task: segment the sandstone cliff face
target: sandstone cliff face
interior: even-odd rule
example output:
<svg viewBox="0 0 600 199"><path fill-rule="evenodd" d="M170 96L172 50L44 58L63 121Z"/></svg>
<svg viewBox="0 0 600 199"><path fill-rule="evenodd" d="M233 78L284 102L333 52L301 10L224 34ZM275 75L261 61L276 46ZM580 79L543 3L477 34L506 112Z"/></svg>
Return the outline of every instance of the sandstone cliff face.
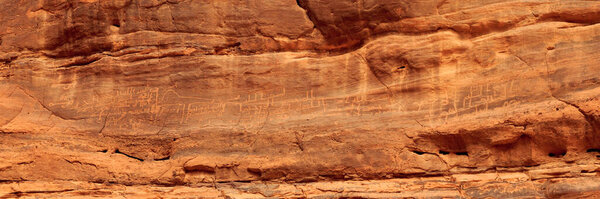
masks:
<svg viewBox="0 0 600 199"><path fill-rule="evenodd" d="M600 24L600 1L422 0L418 1L328 0L248 0L244 1L174 0L0 0L0 197L30 196L35 197L162 197L251 198L255 197L316 198L352 197L375 198L421 197L482 198L532 197L541 198L600 196Z"/></svg>

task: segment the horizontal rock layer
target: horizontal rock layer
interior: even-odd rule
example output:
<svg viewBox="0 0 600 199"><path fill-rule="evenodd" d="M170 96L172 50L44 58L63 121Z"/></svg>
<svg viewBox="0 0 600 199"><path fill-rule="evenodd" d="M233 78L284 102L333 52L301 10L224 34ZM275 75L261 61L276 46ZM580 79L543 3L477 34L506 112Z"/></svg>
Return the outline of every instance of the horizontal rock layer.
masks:
<svg viewBox="0 0 600 199"><path fill-rule="evenodd" d="M560 195L593 197L600 189L594 183L600 149L600 1L515 1L493 0L356 1L292 0L271 1L143 0L38 0L14 1L0 0L0 135L0 182L6 195L32 194L100 194L89 190L111 190L139 194L172 191L213 193L214 198L229 196L227 190L262 197L475 197L556 197ZM432 188L403 187L396 180L425 185L424 179L444 179ZM469 181L481 182L473 193L458 187L464 174ZM498 174L517 171L518 183L506 183ZM298 192L304 186L311 186L316 195ZM280 194L274 185L289 186ZM362 187L348 195L344 190ZM261 189L261 193L242 189Z"/></svg>
<svg viewBox="0 0 600 199"><path fill-rule="evenodd" d="M57 181L13 182L0 185L0 197L45 198L83 198L91 196L103 198L512 198L594 198L600 196L598 177L588 177L564 178L555 176L551 179L541 179L533 180L523 173L517 172L509 172L505 173L465 174L442 177L434 177L364 181L315 182L307 183L277 183L273 182L257 183L240 182L224 183L202 183L189 186L178 186L134 185L128 186L117 184L102 184L78 181Z"/></svg>

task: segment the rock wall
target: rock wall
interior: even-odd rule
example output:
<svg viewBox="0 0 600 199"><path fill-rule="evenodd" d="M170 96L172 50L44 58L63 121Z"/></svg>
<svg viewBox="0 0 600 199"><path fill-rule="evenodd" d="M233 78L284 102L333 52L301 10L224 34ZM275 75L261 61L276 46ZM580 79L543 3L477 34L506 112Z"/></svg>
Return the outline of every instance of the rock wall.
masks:
<svg viewBox="0 0 600 199"><path fill-rule="evenodd" d="M187 197L192 196L246 198L251 197L317 198L344 197L380 198L409 197L503 198L512 197L599 197L600 191L600 40L600 1L519 0L425 0L413 1L335 0L244 0L0 0L0 197L30 196L37 197L99 196L104 197Z"/></svg>

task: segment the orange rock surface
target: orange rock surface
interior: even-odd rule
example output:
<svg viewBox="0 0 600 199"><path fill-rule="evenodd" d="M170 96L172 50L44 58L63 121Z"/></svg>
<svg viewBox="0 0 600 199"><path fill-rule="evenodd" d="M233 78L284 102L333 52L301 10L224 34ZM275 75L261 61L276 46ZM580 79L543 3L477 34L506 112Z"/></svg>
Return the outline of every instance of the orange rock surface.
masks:
<svg viewBox="0 0 600 199"><path fill-rule="evenodd" d="M0 181L0 197L80 197L191 198L495 198L600 198L600 1L519 0L330 0L20 0L0 0Z"/></svg>

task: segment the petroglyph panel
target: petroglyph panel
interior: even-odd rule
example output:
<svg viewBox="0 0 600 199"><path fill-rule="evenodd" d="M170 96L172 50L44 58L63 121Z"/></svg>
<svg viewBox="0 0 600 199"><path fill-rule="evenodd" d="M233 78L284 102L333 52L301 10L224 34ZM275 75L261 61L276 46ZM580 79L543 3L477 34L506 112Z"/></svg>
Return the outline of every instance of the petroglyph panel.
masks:
<svg viewBox="0 0 600 199"><path fill-rule="evenodd" d="M135 130L144 125L150 125L160 127L177 125L212 126L233 126L247 129L258 128L266 122L280 122L311 119L322 117L341 117L348 118L366 115L422 113L421 121L432 123L444 123L450 118L473 112L477 113L499 107L508 108L515 106L518 102L517 96L523 94L518 92L514 80L497 84L489 83L465 87L454 92L445 91L425 99L408 103L403 100L406 94L398 93L393 96L383 93L364 95L350 95L337 97L321 96L313 89L302 92L290 92L290 89L282 88L241 94L231 97L213 98L180 94L177 90L157 87L150 87L118 89L109 95L92 95L85 99L73 99L64 95L56 102L48 103L49 108L59 110L73 110L80 118L91 118L98 123L104 123L107 127L123 131Z"/></svg>

